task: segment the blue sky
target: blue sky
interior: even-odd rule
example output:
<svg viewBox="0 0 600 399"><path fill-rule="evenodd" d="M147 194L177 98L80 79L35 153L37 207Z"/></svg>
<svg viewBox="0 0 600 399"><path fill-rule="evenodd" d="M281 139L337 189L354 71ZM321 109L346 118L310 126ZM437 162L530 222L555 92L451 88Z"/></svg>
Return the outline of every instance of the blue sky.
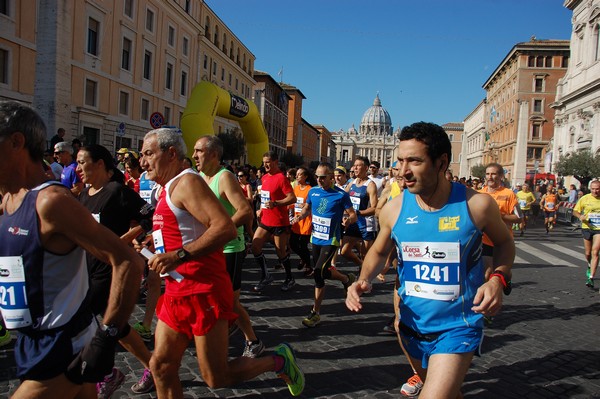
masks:
<svg viewBox="0 0 600 399"><path fill-rule="evenodd" d="M303 118L312 124L322 124L331 131L346 130L353 124L358 128L363 114L372 104L378 92L384 108L390 113L394 129L422 120L442 124L449 122L462 122L485 96L482 86L516 43L529 41L533 34L538 39L570 39L572 12L563 6L564 0L262 0L206 0L210 7L256 57L255 69L267 72L279 81L278 73L283 66L283 81L300 89L306 97L303 103Z"/></svg>

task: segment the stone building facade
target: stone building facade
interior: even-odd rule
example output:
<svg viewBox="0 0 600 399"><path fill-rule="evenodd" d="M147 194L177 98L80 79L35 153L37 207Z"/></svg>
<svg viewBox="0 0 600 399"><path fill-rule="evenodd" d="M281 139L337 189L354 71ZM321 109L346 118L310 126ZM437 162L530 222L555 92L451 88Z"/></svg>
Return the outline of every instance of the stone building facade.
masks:
<svg viewBox="0 0 600 399"><path fill-rule="evenodd" d="M49 139L60 126L67 130L66 139L80 138L84 143L99 143L110 149L125 147L139 149L145 133L151 129L150 118L154 112L162 114L163 125L178 125L192 87L201 80L207 80L240 97L250 98L255 81L253 77L255 57L203 0L141 0L67 1L58 6L55 0L21 1L7 0L6 13L0 13L0 76L0 100L14 99L30 104L39 111L47 124ZM215 121L215 133L239 129L237 122L217 117Z"/></svg>
<svg viewBox="0 0 600 399"><path fill-rule="evenodd" d="M483 164L498 162L504 166L506 178L514 185L524 182L527 173L536 170L544 173L549 167L545 161L546 153L551 150L549 145L554 133L554 109L549 106L554 102L558 82L565 74L569 61L569 40L538 40L533 36L530 41L516 44L507 55L484 84L483 87L486 91L486 131L489 138L485 143L483 153Z"/></svg>
<svg viewBox="0 0 600 399"><path fill-rule="evenodd" d="M595 154L600 153L600 0L566 0L564 6L573 11L571 43L571 61L563 78L558 81L556 99L550 106L555 110L554 129L554 138L552 146L552 163L556 163L563 157L581 150L589 150ZM577 183L568 177L564 184Z"/></svg>

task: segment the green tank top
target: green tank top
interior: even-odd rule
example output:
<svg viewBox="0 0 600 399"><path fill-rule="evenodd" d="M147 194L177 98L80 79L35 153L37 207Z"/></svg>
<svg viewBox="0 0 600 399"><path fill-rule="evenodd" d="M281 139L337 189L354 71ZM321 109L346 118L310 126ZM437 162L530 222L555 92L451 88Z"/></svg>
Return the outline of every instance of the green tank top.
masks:
<svg viewBox="0 0 600 399"><path fill-rule="evenodd" d="M224 207L229 215L232 216L236 211L232 204L220 195L219 184L220 177L222 173L231 173L227 169L223 168L217 172L211 181L209 185L210 188ZM238 233L236 238L225 244L223 252L226 253L236 253L245 250L245 244L243 232L244 232L244 226L240 226L236 228ZM204 178L205 175L202 172L201 174Z"/></svg>

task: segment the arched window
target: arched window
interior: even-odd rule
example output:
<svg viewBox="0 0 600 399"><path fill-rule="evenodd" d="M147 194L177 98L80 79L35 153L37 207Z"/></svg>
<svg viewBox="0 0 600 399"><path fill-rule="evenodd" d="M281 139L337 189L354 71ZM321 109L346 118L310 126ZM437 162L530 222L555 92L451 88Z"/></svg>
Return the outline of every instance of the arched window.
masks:
<svg viewBox="0 0 600 399"><path fill-rule="evenodd" d="M205 37L210 40L210 19L207 15L205 22Z"/></svg>

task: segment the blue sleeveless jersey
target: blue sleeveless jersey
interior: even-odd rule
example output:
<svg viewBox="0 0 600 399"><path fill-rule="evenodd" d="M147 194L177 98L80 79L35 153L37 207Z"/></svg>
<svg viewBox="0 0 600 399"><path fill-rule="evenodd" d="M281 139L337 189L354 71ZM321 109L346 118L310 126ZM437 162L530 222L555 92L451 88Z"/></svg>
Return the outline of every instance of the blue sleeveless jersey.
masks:
<svg viewBox="0 0 600 399"><path fill-rule="evenodd" d="M357 212L357 220L356 224L358 228L362 231L366 229L368 231L375 231L373 220L374 219L372 216L366 217L358 215L358 210L364 210L369 208L369 203L370 199L367 190L367 185L376 183L371 183L371 180L367 180L364 184L358 187L353 183L350 188L349 193L353 208Z"/></svg>
<svg viewBox="0 0 600 399"><path fill-rule="evenodd" d="M82 248L76 247L67 254L61 255L48 252L42 246L36 209L36 202L39 192L50 184L60 184L57 182L40 185L27 193L18 209L12 215L6 212L0 221L0 256L3 262L20 257L24 276L14 280L8 271L3 268L2 273L6 279L1 281L0 285L8 297L0 306L7 325L15 325L15 329L40 331L49 330L63 326L75 316L85 300L88 290L88 276L85 253Z"/></svg>
<svg viewBox="0 0 600 399"><path fill-rule="evenodd" d="M473 223L469 214L466 199L466 187L456 183L452 183L451 193L447 203L442 209L430 212L422 210L416 202L416 197L406 189L404 193L401 212L392 230L392 237L396 244L399 258L398 272L401 284L398 291L401 298L400 309L402 323L423 334L436 333L460 327L483 327L483 317L471 310L476 292L484 280L484 269L481 257L481 232Z"/></svg>

